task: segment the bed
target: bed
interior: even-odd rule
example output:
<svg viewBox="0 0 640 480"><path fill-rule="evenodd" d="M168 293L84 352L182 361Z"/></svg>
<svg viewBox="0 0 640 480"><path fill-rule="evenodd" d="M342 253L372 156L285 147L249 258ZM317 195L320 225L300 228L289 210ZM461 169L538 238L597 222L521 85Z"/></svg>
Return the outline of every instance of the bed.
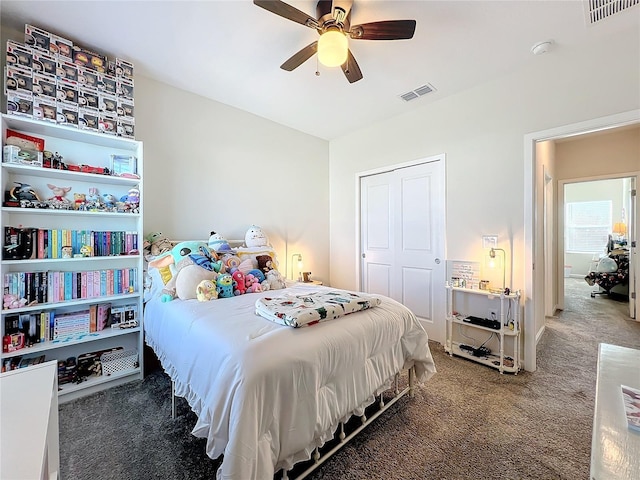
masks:
<svg viewBox="0 0 640 480"><path fill-rule="evenodd" d="M224 454L217 479L273 479L275 472L282 470L284 479L293 465L317 456L317 451L353 415L362 415L366 406L397 380L398 372L409 368L417 382L425 382L435 373L427 335L412 312L396 301L382 296L379 306L302 328L280 325L255 314L256 299L288 294L295 295L334 290L327 287L298 283L281 290L249 294L203 302L195 300L178 300L162 303L157 296L147 301L144 314L145 341L155 352L163 368L172 380L176 395L185 398L198 418L192 432L197 437L206 438L206 454L214 460Z"/></svg>

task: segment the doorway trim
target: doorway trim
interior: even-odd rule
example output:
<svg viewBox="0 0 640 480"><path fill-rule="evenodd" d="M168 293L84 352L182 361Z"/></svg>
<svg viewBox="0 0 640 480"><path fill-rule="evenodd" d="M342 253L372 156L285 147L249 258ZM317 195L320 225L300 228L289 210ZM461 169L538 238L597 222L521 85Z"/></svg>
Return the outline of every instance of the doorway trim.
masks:
<svg viewBox="0 0 640 480"><path fill-rule="evenodd" d="M551 140L636 124L640 123L640 109L630 111L536 132L525 134L524 140L524 288L524 368L528 371L535 371L537 366L536 353L537 342L544 331L544 268L535 269L535 260L538 256L539 251L542 247L535 244L535 236L537 229L542 228L540 221L542 217L536 207L536 200L540 192L535 173L536 169L536 143L540 141ZM542 326L539 331L535 331L538 324Z"/></svg>

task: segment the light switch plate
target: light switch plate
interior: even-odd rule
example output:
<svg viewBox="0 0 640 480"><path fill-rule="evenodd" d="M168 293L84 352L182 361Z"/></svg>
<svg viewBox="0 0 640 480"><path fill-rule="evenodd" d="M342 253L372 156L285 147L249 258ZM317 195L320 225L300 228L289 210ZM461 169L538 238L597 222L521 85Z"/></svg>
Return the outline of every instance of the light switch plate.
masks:
<svg viewBox="0 0 640 480"><path fill-rule="evenodd" d="M497 248L498 244L498 235L483 235L482 237L482 241L483 249Z"/></svg>

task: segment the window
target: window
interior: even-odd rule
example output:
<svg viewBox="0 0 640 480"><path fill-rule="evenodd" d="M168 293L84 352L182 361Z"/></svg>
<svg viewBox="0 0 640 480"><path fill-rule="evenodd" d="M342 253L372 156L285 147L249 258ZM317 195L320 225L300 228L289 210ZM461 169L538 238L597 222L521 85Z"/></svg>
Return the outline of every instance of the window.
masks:
<svg viewBox="0 0 640 480"><path fill-rule="evenodd" d="M611 233L612 223L612 200L600 201L572 202L566 203L565 220L565 251L573 253L603 253L606 249L609 234Z"/></svg>

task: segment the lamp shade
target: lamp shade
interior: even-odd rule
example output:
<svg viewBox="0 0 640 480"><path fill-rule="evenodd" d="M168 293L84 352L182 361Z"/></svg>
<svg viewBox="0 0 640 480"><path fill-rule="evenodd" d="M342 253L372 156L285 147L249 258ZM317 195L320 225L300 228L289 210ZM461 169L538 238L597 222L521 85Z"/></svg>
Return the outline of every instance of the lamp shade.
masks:
<svg viewBox="0 0 640 480"><path fill-rule="evenodd" d="M627 232L627 227L625 223L623 222L615 222L613 226L612 233L618 234L621 235L625 235Z"/></svg>
<svg viewBox="0 0 640 480"><path fill-rule="evenodd" d="M345 63L348 55L348 41L345 34L338 30L328 30L321 35L318 41L318 60L324 65L328 67L336 67Z"/></svg>

